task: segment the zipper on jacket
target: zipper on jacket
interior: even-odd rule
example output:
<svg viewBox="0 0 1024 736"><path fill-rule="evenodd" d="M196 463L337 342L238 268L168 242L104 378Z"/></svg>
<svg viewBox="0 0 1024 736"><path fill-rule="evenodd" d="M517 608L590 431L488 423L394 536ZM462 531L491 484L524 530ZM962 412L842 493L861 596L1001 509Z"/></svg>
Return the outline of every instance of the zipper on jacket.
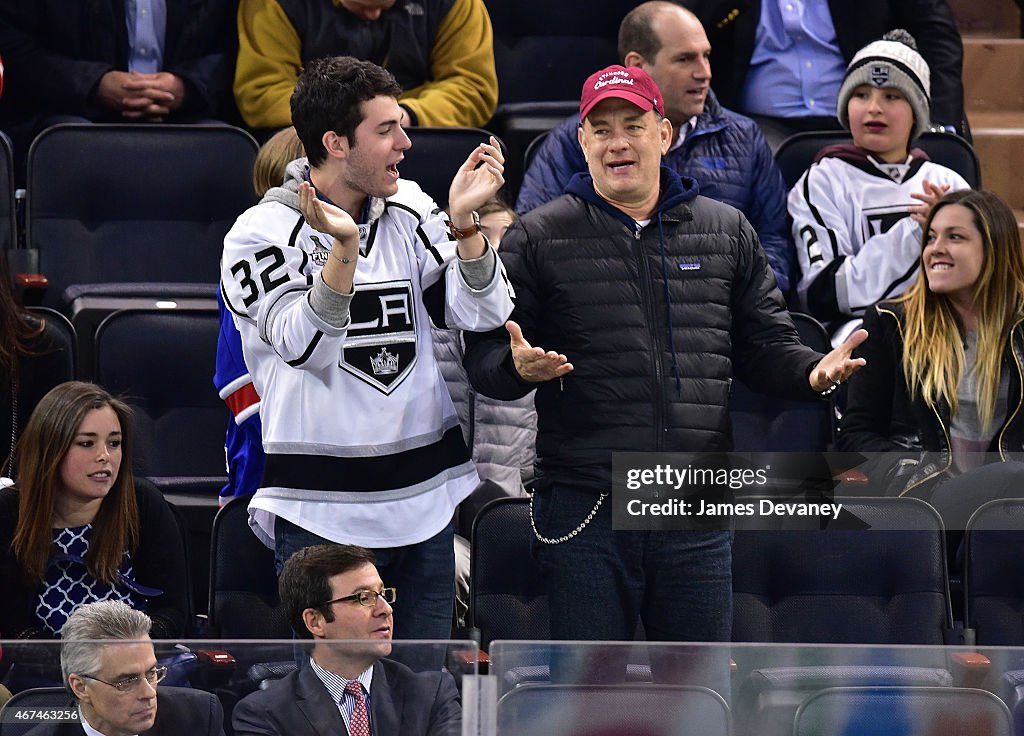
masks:
<svg viewBox="0 0 1024 736"><path fill-rule="evenodd" d="M1014 348L1014 334L1019 328L1023 320L1018 320L1009 333L1009 348L1018 372L1018 388L1019 392L1018 403L1013 412L1004 423L999 435L997 446L999 450L1001 460L1006 463L1007 459L1004 449L1003 441L1006 431L1020 410L1022 403L1024 403L1024 374L1016 351Z"/></svg>
<svg viewBox="0 0 1024 736"><path fill-rule="evenodd" d="M946 464L942 469L929 475L905 489L899 494L901 497L905 495L915 488L948 471L952 464L952 450L947 429L941 418L936 407L931 405L931 407L945 438L946 448L945 453L947 457ZM923 452L927 455L927 450Z"/></svg>
<svg viewBox="0 0 1024 736"><path fill-rule="evenodd" d="M660 451L664 449L665 420L664 415L664 380L662 360L662 350L655 307L655 301L651 292L651 273L641 242L642 229L637 225L634 236L641 277L641 293L647 318L648 329L653 345L654 391L654 451Z"/></svg>
<svg viewBox="0 0 1024 736"><path fill-rule="evenodd" d="M945 441L945 445L946 463L945 467L938 471L929 475L900 492L899 496L901 497L905 495L915 488L946 472L952 466L952 450L947 429L936 407L932 405L931 408L936 417L938 424L942 430ZM889 315L893 318L899 332L902 345L905 346L905 337L903 333L903 329L899 319L895 313L887 309L881 308L877 308L880 314L884 313ZM927 450L923 450L923 454L927 454Z"/></svg>

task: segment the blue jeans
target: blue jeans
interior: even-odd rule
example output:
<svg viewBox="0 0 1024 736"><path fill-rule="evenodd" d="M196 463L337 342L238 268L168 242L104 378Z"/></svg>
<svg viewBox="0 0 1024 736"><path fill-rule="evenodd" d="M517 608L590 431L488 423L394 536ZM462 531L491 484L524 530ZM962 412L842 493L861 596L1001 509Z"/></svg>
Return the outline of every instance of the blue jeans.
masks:
<svg viewBox="0 0 1024 736"><path fill-rule="evenodd" d="M403 547L374 549L376 567L385 585L397 588L397 599L394 605L395 639L419 639L442 640L450 638L453 618L455 562L453 525L449 523L444 529L425 541ZM331 542L277 516L275 523L275 563L279 576L285 560L298 550L308 546Z"/></svg>
<svg viewBox="0 0 1024 736"><path fill-rule="evenodd" d="M610 495L586 528L565 543L550 545L534 540L534 552L546 576L550 610L550 632L553 640L632 641L640 619L648 641L695 642L725 642L731 639L732 612L731 531L613 531ZM571 532L586 518L597 500L597 493L556 485L536 491L534 505L536 528L546 538L556 538ZM655 676L660 680L683 681L690 679L674 665L659 677L657 662L651 661Z"/></svg>

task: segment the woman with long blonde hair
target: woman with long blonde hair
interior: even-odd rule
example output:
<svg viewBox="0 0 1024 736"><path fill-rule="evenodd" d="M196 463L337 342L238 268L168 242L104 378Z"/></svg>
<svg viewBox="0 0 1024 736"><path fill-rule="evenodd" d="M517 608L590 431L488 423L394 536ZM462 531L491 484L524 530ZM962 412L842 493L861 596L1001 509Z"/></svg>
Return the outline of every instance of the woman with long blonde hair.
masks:
<svg viewBox="0 0 1024 736"><path fill-rule="evenodd" d="M864 325L870 336L860 350L868 364L852 379L838 444L845 451L895 453L878 466L887 469L886 492L928 499L946 513L947 523L962 524L971 510L986 499L1017 494L1024 466L1015 461L1024 460L1024 323L1024 252L1013 211L991 192L966 190L948 194L935 204L926 220L918 280L900 299L880 303L866 313Z"/></svg>

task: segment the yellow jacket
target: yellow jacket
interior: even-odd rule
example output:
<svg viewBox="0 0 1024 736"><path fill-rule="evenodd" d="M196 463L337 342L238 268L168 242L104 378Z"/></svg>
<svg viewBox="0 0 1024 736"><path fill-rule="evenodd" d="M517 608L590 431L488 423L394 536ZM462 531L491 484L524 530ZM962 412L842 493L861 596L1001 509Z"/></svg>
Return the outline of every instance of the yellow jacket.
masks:
<svg viewBox="0 0 1024 736"><path fill-rule="evenodd" d="M391 71L404 90L399 102L410 111L416 125L480 127L492 117L497 103L498 88L494 62L492 27L483 0L399 0L376 21L363 21L342 7L338 0L241 0L238 11L239 51L234 83L235 101L246 123L253 128L280 128L291 124L290 97L303 64L309 60L336 55L349 55L377 63Z"/></svg>

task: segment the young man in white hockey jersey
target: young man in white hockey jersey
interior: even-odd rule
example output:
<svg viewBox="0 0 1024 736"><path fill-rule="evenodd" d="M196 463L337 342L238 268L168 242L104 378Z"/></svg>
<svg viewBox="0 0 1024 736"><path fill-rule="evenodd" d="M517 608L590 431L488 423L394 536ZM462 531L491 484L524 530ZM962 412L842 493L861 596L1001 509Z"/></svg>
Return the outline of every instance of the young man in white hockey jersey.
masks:
<svg viewBox="0 0 1024 736"><path fill-rule="evenodd" d="M840 121L851 131L854 143L824 148L788 195L788 205L801 273L797 289L801 305L833 331L833 344L839 344L857 323L865 307L902 293L916 277L921 248L921 228L932 205L948 191L970 188L958 173L929 161L923 150L911 148L911 141L930 126L930 69L917 50L913 37L899 29L858 51L849 65L840 91L837 112Z"/></svg>
<svg viewBox="0 0 1024 736"><path fill-rule="evenodd" d="M401 162L412 143L401 127L400 87L388 71L347 56L310 61L301 74L291 101L293 122L309 159L289 163L283 187L270 189L260 203L241 215L226 237L221 267L222 296L240 332L245 360L260 398L266 463L262 484L249 506L250 523L261 540L274 548L278 569L295 550L326 540L374 548L381 574L398 592L398 638L446 639L451 629L454 569L452 516L456 505L479 483L453 405L433 356L430 323L467 330L488 330L503 325L513 306L501 263L479 230L474 211L502 186L503 159L494 139L479 144L453 178L450 193L451 222L415 183L398 178Z"/></svg>

